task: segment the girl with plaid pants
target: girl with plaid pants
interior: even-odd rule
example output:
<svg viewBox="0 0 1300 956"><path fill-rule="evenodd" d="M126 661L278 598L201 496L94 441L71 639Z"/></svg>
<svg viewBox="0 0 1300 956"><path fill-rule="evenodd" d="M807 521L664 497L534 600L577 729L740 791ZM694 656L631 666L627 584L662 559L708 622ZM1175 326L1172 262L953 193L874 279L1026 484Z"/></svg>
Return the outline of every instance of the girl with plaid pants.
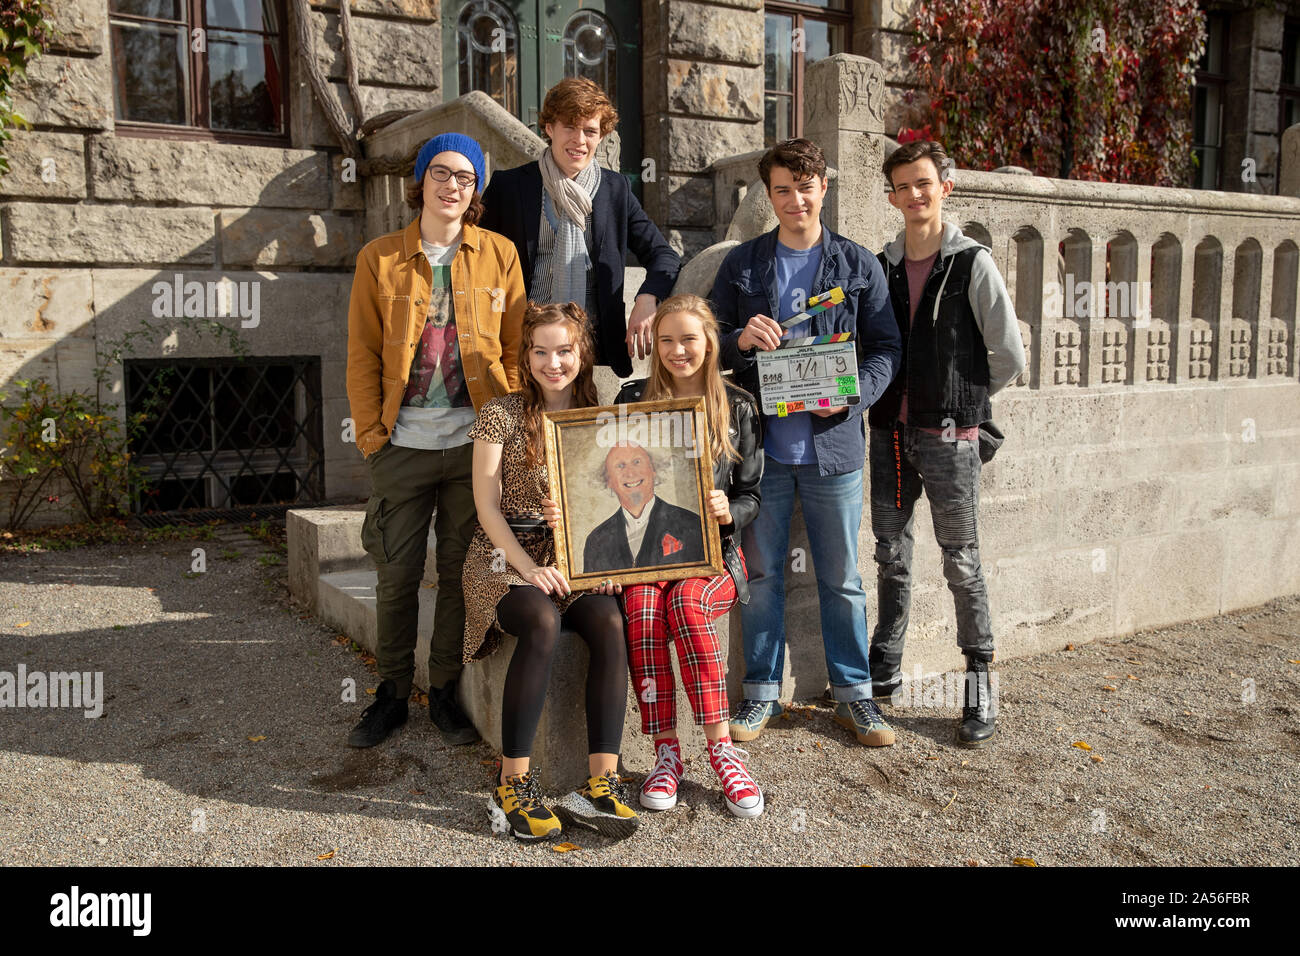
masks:
<svg viewBox="0 0 1300 956"><path fill-rule="evenodd" d="M710 763L721 781L727 806L737 817L755 817L764 811L763 795L744 765L745 752L734 747L729 735L729 708L725 686L724 652L713 621L749 596L744 561L738 545L740 530L752 520L758 509L763 460L759 415L750 394L723 381L719 371L718 325L706 301L694 295L678 295L665 300L657 309L651 326L651 377L624 385L616 401L622 404L703 395L714 467L714 488L707 495L707 514L719 523L727 573L712 577L627 586L623 590L631 675L641 704L642 731L655 737L657 762L643 783L640 798L643 807L659 810L673 808L684 767L676 729L676 695L668 642L676 640L679 665L694 718L704 728Z"/></svg>

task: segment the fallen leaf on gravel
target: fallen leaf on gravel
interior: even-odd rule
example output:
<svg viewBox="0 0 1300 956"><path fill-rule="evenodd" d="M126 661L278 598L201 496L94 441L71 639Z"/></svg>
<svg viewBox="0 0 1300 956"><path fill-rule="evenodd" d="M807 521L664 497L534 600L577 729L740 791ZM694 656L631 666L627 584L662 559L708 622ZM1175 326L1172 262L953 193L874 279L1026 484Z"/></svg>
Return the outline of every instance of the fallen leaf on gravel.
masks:
<svg viewBox="0 0 1300 956"><path fill-rule="evenodd" d="M1072 643L1068 643L1065 648L1066 651L1072 651L1074 650L1074 646Z"/></svg>
<svg viewBox="0 0 1300 956"><path fill-rule="evenodd" d="M1013 858L1013 864L1020 866L1037 867L1038 865L1032 858L1022 857Z"/></svg>
<svg viewBox="0 0 1300 956"><path fill-rule="evenodd" d="M1131 674L1126 675L1128 680L1138 681L1142 679L1138 676Z"/></svg>
<svg viewBox="0 0 1300 956"><path fill-rule="evenodd" d="M16 625L17 628L23 628L28 626L33 622L29 621L25 621Z"/></svg>
<svg viewBox="0 0 1300 956"><path fill-rule="evenodd" d="M940 757L936 755L930 755L932 756L927 756L923 759L930 760L936 760L940 759Z"/></svg>
<svg viewBox="0 0 1300 956"><path fill-rule="evenodd" d="M1062 730L1063 730L1063 725L1056 727L1056 731L1059 732Z"/></svg>
<svg viewBox="0 0 1300 956"><path fill-rule="evenodd" d="M788 721L792 719L788 711L781 713L781 719Z"/></svg>
<svg viewBox="0 0 1300 956"><path fill-rule="evenodd" d="M800 747L796 747L797 752L802 753L804 752L804 748Z"/></svg>
<svg viewBox="0 0 1300 956"><path fill-rule="evenodd" d="M962 766L966 766L969 764L969 760L962 760L960 765Z"/></svg>
<svg viewBox="0 0 1300 956"><path fill-rule="evenodd" d="M265 740L268 738L264 735L259 735L255 736L248 736L247 739L252 742L260 742Z"/></svg>
<svg viewBox="0 0 1300 956"><path fill-rule="evenodd" d="M365 693L372 696L376 694L378 688L372 687L365 689Z"/></svg>
<svg viewBox="0 0 1300 956"><path fill-rule="evenodd" d="M424 795L426 791L415 789L408 791L413 795Z"/></svg>
<svg viewBox="0 0 1300 956"><path fill-rule="evenodd" d="M1183 712L1185 716L1191 716L1191 712L1187 710Z"/></svg>
<svg viewBox="0 0 1300 956"><path fill-rule="evenodd" d="M1086 751L1090 751L1093 749L1090 745L1083 741L1077 741L1072 744L1073 747Z"/></svg>
<svg viewBox="0 0 1300 956"><path fill-rule="evenodd" d="M1140 664L1143 663L1139 660L1131 658L1126 658L1125 661L1131 664Z"/></svg>
<svg viewBox="0 0 1300 956"><path fill-rule="evenodd" d="M1104 762L1104 759L1101 755L1093 753L1094 754L1090 754L1090 759L1095 762Z"/></svg>
<svg viewBox="0 0 1300 956"><path fill-rule="evenodd" d="M1121 679L1120 675L1110 674L1106 674L1108 675L1103 675L1105 680L1117 680Z"/></svg>
<svg viewBox="0 0 1300 956"><path fill-rule="evenodd" d="M821 749L822 745L820 741L818 741L814 743L814 745L817 749Z"/></svg>
<svg viewBox="0 0 1300 956"><path fill-rule="evenodd" d="M552 845L552 850L555 852L568 852L574 850L578 850L579 846L575 844L567 842Z"/></svg>
<svg viewBox="0 0 1300 956"><path fill-rule="evenodd" d="M955 801L958 791L959 790L955 789L952 797L946 805L942 808L941 812L945 811Z"/></svg>
<svg viewBox="0 0 1300 956"><path fill-rule="evenodd" d="M1211 785L1207 784L1203 786L1205 790L1209 790L1211 789Z"/></svg>
<svg viewBox="0 0 1300 956"><path fill-rule="evenodd" d="M1102 689L1109 692L1113 692L1117 690L1116 686L1110 685L1103 685Z"/></svg>
<svg viewBox="0 0 1300 956"><path fill-rule="evenodd" d="M491 766L495 765L497 761L494 759L485 759L478 762L484 766Z"/></svg>
<svg viewBox="0 0 1300 956"><path fill-rule="evenodd" d="M978 860L970 859L965 861L965 865L969 867L976 867L980 865Z"/></svg>
<svg viewBox="0 0 1300 956"><path fill-rule="evenodd" d="M1300 659L1287 659L1287 663L1293 664L1300 665Z"/></svg>
<svg viewBox="0 0 1300 956"><path fill-rule="evenodd" d="M336 847L327 853L317 855L317 860L325 860L330 859L334 857L337 851Z"/></svg>

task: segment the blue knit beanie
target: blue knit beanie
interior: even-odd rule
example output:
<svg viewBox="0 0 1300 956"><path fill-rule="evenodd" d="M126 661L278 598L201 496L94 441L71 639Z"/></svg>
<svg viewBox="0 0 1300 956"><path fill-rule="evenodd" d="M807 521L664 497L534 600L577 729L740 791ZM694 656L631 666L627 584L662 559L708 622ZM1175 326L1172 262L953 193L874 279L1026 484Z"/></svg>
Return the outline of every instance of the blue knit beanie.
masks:
<svg viewBox="0 0 1300 956"><path fill-rule="evenodd" d="M444 133L432 138L421 147L416 158L413 172L416 183L422 182L428 165L434 156L444 151L452 151L460 153L471 163L477 177L476 190L481 191L485 185L485 161L480 145L471 137L458 133Z"/></svg>

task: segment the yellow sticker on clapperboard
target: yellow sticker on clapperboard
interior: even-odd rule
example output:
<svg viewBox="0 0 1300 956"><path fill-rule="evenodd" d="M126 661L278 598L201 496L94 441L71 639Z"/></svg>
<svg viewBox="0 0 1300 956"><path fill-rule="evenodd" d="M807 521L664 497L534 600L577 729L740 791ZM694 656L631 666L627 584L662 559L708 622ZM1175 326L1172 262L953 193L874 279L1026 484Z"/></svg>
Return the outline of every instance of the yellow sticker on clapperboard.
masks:
<svg viewBox="0 0 1300 956"><path fill-rule="evenodd" d="M782 402L778 402L776 405L777 413L778 417L786 417L788 413L787 410L786 403Z"/></svg>

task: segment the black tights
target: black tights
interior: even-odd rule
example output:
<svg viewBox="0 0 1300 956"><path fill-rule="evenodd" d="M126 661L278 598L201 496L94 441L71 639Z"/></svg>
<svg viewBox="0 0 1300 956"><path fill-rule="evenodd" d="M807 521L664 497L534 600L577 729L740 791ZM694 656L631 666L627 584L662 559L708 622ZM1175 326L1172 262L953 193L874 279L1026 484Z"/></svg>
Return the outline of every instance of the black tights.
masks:
<svg viewBox="0 0 1300 956"><path fill-rule="evenodd" d="M504 757L511 758L529 757L545 700L556 643L562 628L577 632L589 649L589 661L586 688L586 707L589 753L619 753L626 707L627 659L623 617L616 597L589 593L580 597L561 615L552 600L535 586L516 586L497 604L497 616L502 629L519 639L511 659L503 691L502 736Z"/></svg>

